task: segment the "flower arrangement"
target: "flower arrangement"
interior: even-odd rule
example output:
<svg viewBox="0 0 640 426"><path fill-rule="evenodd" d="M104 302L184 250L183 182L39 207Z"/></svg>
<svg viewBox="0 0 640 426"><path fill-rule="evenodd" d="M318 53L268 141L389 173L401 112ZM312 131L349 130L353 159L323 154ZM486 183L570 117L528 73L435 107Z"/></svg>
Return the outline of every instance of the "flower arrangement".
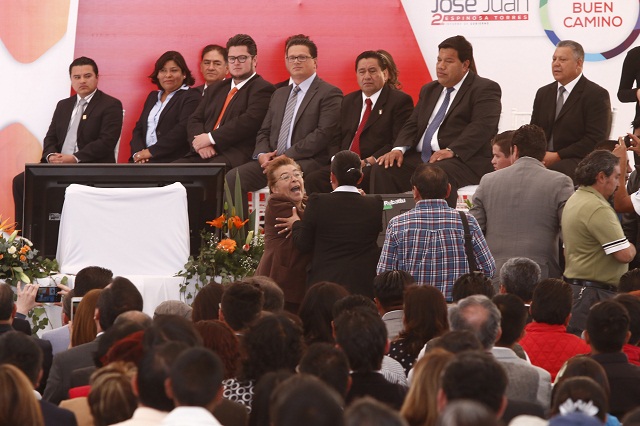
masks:
<svg viewBox="0 0 640 426"><path fill-rule="evenodd" d="M13 286L20 282L28 284L39 278L49 277L58 270L57 261L44 258L38 255L38 250L33 248L33 243L29 240L18 235L19 231L15 229L15 224L8 223L8 219L3 220L0 216L0 279ZM37 306L28 313L28 317L31 321L33 334L49 325L49 319L43 306ZM64 277L62 283L67 283Z"/></svg>
<svg viewBox="0 0 640 426"><path fill-rule="evenodd" d="M253 275L259 263L264 251L264 238L263 234L254 235L254 231L247 232L245 228L254 229L256 211L252 212L245 220L242 203L242 195L239 176L236 176L236 191L233 198L227 182L224 183L225 197L222 215L206 223L211 226L212 230L205 230L201 232L202 243L198 257L190 256L183 269L175 275L185 278L180 290L185 294L187 286L187 280L196 278L195 288L197 292L207 282L209 278L219 276L224 284ZM188 300L192 299L193 295L188 294L184 297Z"/></svg>
<svg viewBox="0 0 640 426"><path fill-rule="evenodd" d="M9 224L7 219L0 222L0 279L13 286L19 281L26 283L30 283L37 278L43 278L51 275L51 273L57 271L58 266L56 261L44 258L38 256L38 250L34 249L31 241L18 235L19 231L15 229L14 224Z"/></svg>

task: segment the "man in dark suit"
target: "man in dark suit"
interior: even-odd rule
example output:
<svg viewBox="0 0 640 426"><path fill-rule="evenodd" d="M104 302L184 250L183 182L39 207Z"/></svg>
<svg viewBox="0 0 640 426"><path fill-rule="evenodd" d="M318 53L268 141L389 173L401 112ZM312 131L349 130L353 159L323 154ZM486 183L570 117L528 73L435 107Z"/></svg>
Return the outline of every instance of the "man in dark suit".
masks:
<svg viewBox="0 0 640 426"><path fill-rule="evenodd" d="M91 58L81 57L74 60L69 67L72 88L77 94L58 102L49 128L43 142L42 163L113 163L117 161L114 151L120 137L123 118L122 102L97 89L99 79L97 64ZM13 191L15 206L15 220L22 223L24 188L24 172L13 178Z"/></svg>
<svg viewBox="0 0 640 426"><path fill-rule="evenodd" d="M356 58L355 66L356 76L360 89L345 96L341 106L340 133L329 148L329 154L331 158L340 150L351 150L361 156L364 177L359 187L369 192L369 179L372 166L379 157L387 153L392 147L396 137L413 110L413 101L410 96L392 86L388 81L388 71L389 65L385 57L376 51L365 51ZM305 177L305 188L307 193L321 192L326 193L332 190L330 182L330 166L326 165L319 170L310 174Z"/></svg>
<svg viewBox="0 0 640 426"><path fill-rule="evenodd" d="M0 364L8 364L13 365L22 371L27 377L36 389L37 389L42 378L43 368L42 370L43 356L42 351L31 337L26 336L22 333L12 331L4 334L0 337ZM41 399L40 393L36 391L45 426L73 426L77 424L75 416L71 411L60 408L49 402Z"/></svg>
<svg viewBox="0 0 640 426"><path fill-rule="evenodd" d="M94 340L59 353L54 357L50 373L45 390L44 398L53 404L59 404L63 400L68 398L68 392L70 388L72 372L76 370L94 365L93 356L97 350L99 341L103 333L111 327L119 314L129 311L143 311L143 299L136 287L128 279L121 277L116 277L110 285L101 291L97 304L95 318L98 334Z"/></svg>
<svg viewBox="0 0 640 426"><path fill-rule="evenodd" d="M229 39L227 43L229 70L232 78L218 82L207 88L206 93L199 105L189 119L187 127L187 135L192 147L192 152L176 162L215 163L224 163L229 168L236 167L249 161L255 145L255 137L267 111L269 100L275 88L255 72L257 61L257 47L255 42L249 35L237 34Z"/></svg>
<svg viewBox="0 0 640 426"><path fill-rule="evenodd" d="M216 44L211 44L204 47L201 56L200 70L205 80L204 84L193 88L197 90L204 96L207 88L224 79L229 71L227 57L227 49Z"/></svg>
<svg viewBox="0 0 640 426"><path fill-rule="evenodd" d="M490 142L492 137L496 134L501 110L501 90L498 84L476 75L472 46L463 36L455 36L440 42L436 69L438 80L427 84L421 90L418 104L395 140L394 147L390 152L379 158L371 173L372 188L374 193L397 193L411 190L410 176L420 163L435 163L447 173L452 188L447 201L450 207L455 207L458 188L467 185L478 184L483 175L493 170L491 163L492 152Z"/></svg>
<svg viewBox="0 0 640 426"><path fill-rule="evenodd" d="M552 73L556 81L539 89L534 101L531 123L540 126L545 132L548 144L546 153L543 161L547 168L564 173L573 179L576 166L598 143L608 139L611 125L611 105L607 90L592 82L582 75L584 51L579 43L569 40L565 40L558 43L552 59Z"/></svg>
<svg viewBox="0 0 640 426"><path fill-rule="evenodd" d="M285 59L293 84L280 88L273 93L267 114L258 133L252 161L228 172L227 181L233 193L235 186L236 172L239 173L242 189L244 193L261 189L267 185L265 170L271 160L281 155L285 155L296 161L305 173L310 173L329 163L328 146L338 129L340 108L342 93L338 88L323 81L316 75L317 59L317 48L314 42L304 35L290 37L285 50L286 55Z"/></svg>

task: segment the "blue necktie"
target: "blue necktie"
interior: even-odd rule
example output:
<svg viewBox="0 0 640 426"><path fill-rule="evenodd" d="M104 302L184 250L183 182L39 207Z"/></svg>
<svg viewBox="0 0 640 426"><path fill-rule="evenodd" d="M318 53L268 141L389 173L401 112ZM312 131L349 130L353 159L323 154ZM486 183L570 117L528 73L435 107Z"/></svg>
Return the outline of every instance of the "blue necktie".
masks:
<svg viewBox="0 0 640 426"><path fill-rule="evenodd" d="M450 95L455 89L452 87L446 89L446 93L443 102L432 121L428 126L423 139L422 148L422 154L421 158L424 163L428 163L432 153L431 144L431 140L433 136L441 124L446 114L446 112L450 102Z"/></svg>

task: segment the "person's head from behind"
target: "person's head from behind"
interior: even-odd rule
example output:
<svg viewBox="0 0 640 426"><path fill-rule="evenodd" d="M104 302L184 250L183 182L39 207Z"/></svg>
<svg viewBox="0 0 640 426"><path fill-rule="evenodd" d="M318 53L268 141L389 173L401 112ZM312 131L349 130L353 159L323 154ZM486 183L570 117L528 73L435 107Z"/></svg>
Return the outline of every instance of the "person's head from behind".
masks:
<svg viewBox="0 0 640 426"><path fill-rule="evenodd" d="M91 376L90 381L91 389L87 398L92 417L96 426L105 426L121 422L130 419L137 406L138 401L132 386L132 379L135 377L136 369L133 364L116 362L103 367L95 371Z"/></svg>
<svg viewBox="0 0 640 426"><path fill-rule="evenodd" d="M364 309L373 313L377 313L376 307L373 301L369 298L365 296L358 294L351 294L337 301L336 302L333 307L333 314L334 322L337 317L344 312L356 309Z"/></svg>
<svg viewBox="0 0 640 426"><path fill-rule="evenodd" d="M492 355L474 351L468 351L456 355L445 369L442 378L442 386L438 396L438 403L440 411L451 402L462 399L469 399L480 403L484 405L499 418L506 407L506 399L505 394L508 380L504 369Z"/></svg>
<svg viewBox="0 0 640 426"><path fill-rule="evenodd" d="M352 151L348 150L344 150L337 153L334 157L331 163L331 178L330 178L334 188L344 185L353 186L357 186L362 181L363 177L361 162L359 155Z"/></svg>
<svg viewBox="0 0 640 426"><path fill-rule="evenodd" d="M407 426L407 422L394 410L388 406L368 396L359 399L349 406L345 411L345 426Z"/></svg>
<svg viewBox="0 0 640 426"><path fill-rule="evenodd" d="M464 274L457 278L454 283L452 290L452 298L454 303L456 303L462 299L472 295L484 295L491 299L494 296L495 292L493 285L490 279L488 278L481 272L476 271Z"/></svg>
<svg viewBox="0 0 640 426"><path fill-rule="evenodd" d="M492 149L492 158L491 162L495 170L499 170L509 166L514 162L512 140L514 131L506 131L496 135L491 141Z"/></svg>
<svg viewBox="0 0 640 426"><path fill-rule="evenodd" d="M205 348L190 348L180 354L171 367L166 387L167 394L171 394L176 406L189 406L202 407L211 411L222 397L222 383L224 368L218 356L210 350Z"/></svg>
<svg viewBox="0 0 640 426"><path fill-rule="evenodd" d="M255 385L253 391L253 396L251 404L251 411L249 421L249 425L254 426L271 426L270 411L270 407L271 397L275 388L281 383L293 376L295 374L288 370L280 370L266 373Z"/></svg>
<svg viewBox="0 0 640 426"><path fill-rule="evenodd" d="M255 275L257 276L247 277L243 281L256 285L262 290L264 297L263 311L278 313L282 312L284 308L284 293L283 291L274 280L266 276Z"/></svg>
<svg viewBox="0 0 640 426"><path fill-rule="evenodd" d="M501 316L500 312L493 302L484 295L473 295L461 300L456 304L451 306L449 310L449 321L451 330L467 330L473 332L479 339L485 350L491 349L500 333L500 326Z"/></svg>
<svg viewBox="0 0 640 426"><path fill-rule="evenodd" d="M588 314L585 335L585 339L595 353L613 353L620 352L630 336L629 328L630 320L629 314L626 308L621 304L613 300L604 300L592 306Z"/></svg>
<svg viewBox="0 0 640 426"><path fill-rule="evenodd" d="M599 192L605 199L609 199L617 189L620 173L619 158L612 153L604 150L591 151L578 165L575 172L575 182L581 186L591 186Z"/></svg>
<svg viewBox="0 0 640 426"><path fill-rule="evenodd" d="M172 410L175 406L173 401L167 394L165 388L165 383L168 378L171 367L180 354L189 348L184 342L168 342L148 349L138 366L138 370L135 382L135 389L141 404L154 409L167 412Z"/></svg>
<svg viewBox="0 0 640 426"><path fill-rule="evenodd" d="M15 313L14 294L13 290L9 284L4 283L0 283L0 321L10 323L12 320Z"/></svg>
<svg viewBox="0 0 640 426"><path fill-rule="evenodd" d="M628 343L637 347L640 342L640 298L629 294L618 294L613 300L624 306L627 310L630 320L630 325L629 327L630 335Z"/></svg>
<svg viewBox="0 0 640 426"><path fill-rule="evenodd" d="M556 325L567 325L570 317L573 300L573 295L572 290L569 284L559 279L551 278L542 281L536 286L531 303L531 314L534 321L547 324Z"/></svg>
<svg viewBox="0 0 640 426"><path fill-rule="evenodd" d="M532 298L534 289L541 278L541 268L537 263L530 259L522 257L515 257L506 261L500 269L500 274L501 292L504 293L514 294L522 299L525 303L529 303Z"/></svg>
<svg viewBox="0 0 640 426"><path fill-rule="evenodd" d="M234 331L238 332L245 329L258 318L262 309L264 302L264 297L263 293L258 286L240 281L233 283L226 288L222 296L220 307L221 320L231 327Z"/></svg>
<svg viewBox="0 0 640 426"><path fill-rule="evenodd" d="M557 384L555 389L550 411L551 417L560 414L564 415L574 412L580 412L588 415L597 417L604 424L609 409L609 405L605 391L598 383L591 378L587 377L573 377L562 381ZM588 403L589 407L585 407Z"/></svg>
<svg viewBox="0 0 640 426"><path fill-rule="evenodd" d="M305 294L298 313L301 320L302 320L305 340L307 344L318 342L325 342L334 343L331 324L333 317L333 308L335 303L339 300L349 295L349 292L342 286L338 284L324 281L315 284L310 287Z"/></svg>
<svg viewBox="0 0 640 426"><path fill-rule="evenodd" d="M330 343L315 343L308 347L301 359L297 369L301 373L311 374L317 377L337 391L341 396L345 397L348 390L350 378L349 373L350 368L348 359L343 351Z"/></svg>
<svg viewBox="0 0 640 426"><path fill-rule="evenodd" d="M408 272L399 270L393 270L381 273L374 278L373 285L374 300L381 314L383 314L394 309L401 309L404 302L404 293L407 287L416 281Z"/></svg>
<svg viewBox="0 0 640 426"><path fill-rule="evenodd" d="M610 399L610 387L608 378L603 366L588 355L579 355L571 358L566 362L561 373L558 377L552 391L551 397L552 401L555 399L555 395L559 388L559 384L565 380L576 377L587 377L592 379L601 386L605 393L607 401Z"/></svg>
<svg viewBox="0 0 640 426"><path fill-rule="evenodd" d="M90 266L82 269L78 272L75 278L73 291L74 293L74 297L84 297L90 290L97 289L104 289L109 284L110 284L113 278L113 274L111 270L97 266Z"/></svg>
<svg viewBox="0 0 640 426"><path fill-rule="evenodd" d="M411 384L401 410L403 417L408 420L410 424L434 424L438 416L437 395L441 385L442 373L448 364L454 358L454 354L439 348L430 351L422 358L418 360L414 366Z"/></svg>
<svg viewBox="0 0 640 426"><path fill-rule="evenodd" d="M547 148L547 143L545 134L543 129L536 125L529 124L522 126L514 132L512 142L515 154L517 158L527 157L531 157L539 161L543 161Z"/></svg>
<svg viewBox="0 0 640 426"><path fill-rule="evenodd" d="M149 348L173 341L183 342L190 347L202 345L202 340L192 321L176 316L162 315L153 319L151 326L145 332L143 342L145 348Z"/></svg>
<svg viewBox="0 0 640 426"><path fill-rule="evenodd" d="M43 355L42 351L33 338L21 332L15 331L9 331L0 335L0 364L10 364L16 367L26 375L34 388L39 386L42 375Z"/></svg>
<svg viewBox="0 0 640 426"><path fill-rule="evenodd" d="M200 321L194 324L196 329L202 338L203 346L211 350L219 356L224 366L224 379L235 378L238 367L238 362L240 358L240 354L238 338L230 327L221 321L211 320Z"/></svg>
<svg viewBox="0 0 640 426"><path fill-rule="evenodd" d="M359 308L343 312L334 320L336 342L347 356L352 372L370 372L380 370L382 361L388 347L387 332L386 326L378 314L365 308Z"/></svg>
<svg viewBox="0 0 640 426"><path fill-rule="evenodd" d="M189 305L182 301L176 300L166 300L158 305L154 311L153 318L162 315L173 315L182 317L191 320L192 318L192 313L193 309Z"/></svg>
<svg viewBox="0 0 640 426"><path fill-rule="evenodd" d="M448 312L447 305L444 297L440 291L434 286L425 286L411 285L406 289L403 313L403 329L398 336L404 340L407 351L410 356L417 356L420 351L426 342L435 337L439 336L448 331L449 325L447 316Z"/></svg>
<svg viewBox="0 0 640 426"><path fill-rule="evenodd" d="M442 349L454 354L460 353L465 351L484 350L482 344L474 332L467 330L458 330L456 331L449 331L439 337L432 339L427 347L427 353L438 348Z"/></svg>
<svg viewBox="0 0 640 426"><path fill-rule="evenodd" d="M399 75L400 73L396 64L391 54L387 51L382 49L375 50L380 56L388 74L388 78L386 82L387 85L394 89L401 90L402 88L402 84L399 80Z"/></svg>
<svg viewBox="0 0 640 426"><path fill-rule="evenodd" d="M212 281L199 290L194 299L192 306L192 321L196 322L204 320L215 320L219 319L219 309L223 293L224 293L224 285Z"/></svg>
<svg viewBox="0 0 640 426"><path fill-rule="evenodd" d="M448 426L452 425L459 426L497 426L500 424L494 413L489 410L486 406L476 401L475 400L457 400L447 405L442 414L438 419L436 426Z"/></svg>
<svg viewBox="0 0 640 426"><path fill-rule="evenodd" d="M628 293L634 291L640 290L640 268L635 268L630 270L621 276L618 287L618 293Z"/></svg>
<svg viewBox="0 0 640 426"><path fill-rule="evenodd" d="M12 425L22 425L39 426L44 425L41 409L34 392L33 385L22 371L17 367L8 363L0 364L0 418L3 424Z"/></svg>
<svg viewBox="0 0 640 426"><path fill-rule="evenodd" d="M411 176L411 182L414 199L417 201L421 200L442 199L446 199L449 195L451 188L448 177L444 170L437 166L429 164L420 164Z"/></svg>
<svg viewBox="0 0 640 426"><path fill-rule="evenodd" d="M94 364L99 368L112 362L117 361L127 361L136 364L141 359L144 349L142 340L144 332L148 327L134 321L124 320L119 320L103 334L97 342L97 347L93 355L94 359Z"/></svg>
<svg viewBox="0 0 640 426"><path fill-rule="evenodd" d="M284 369L294 372L301 358L303 351L302 331L299 326L286 316L281 314L274 314L265 316L256 321L248 330L241 342L244 356L242 364L241 380L259 380L266 372Z"/></svg>
<svg viewBox="0 0 640 426"><path fill-rule="evenodd" d="M497 307L501 314L501 333L500 338L496 341L496 346L511 348L514 344L518 342L523 335L527 320L527 310L523 302L519 297L512 294L500 294L493 297L492 301Z"/></svg>
<svg viewBox="0 0 640 426"><path fill-rule="evenodd" d="M74 347L95 340L97 333L97 325L95 319L95 310L97 306L100 295L103 290L99 289L94 289L86 293L77 307L74 316L71 337L71 346Z"/></svg>
<svg viewBox="0 0 640 426"><path fill-rule="evenodd" d="M123 313L129 311L143 311L143 299L140 293L134 284L126 278L122 277L116 277L111 284L102 291L98 300L97 306L99 325L102 331L106 331L111 327L118 316Z"/></svg>
<svg viewBox="0 0 640 426"><path fill-rule="evenodd" d="M306 374L298 374L279 384L274 390L271 397L271 404L270 417L273 425L282 426L324 426L328 425L343 426L343 399L337 392L317 378Z"/></svg>

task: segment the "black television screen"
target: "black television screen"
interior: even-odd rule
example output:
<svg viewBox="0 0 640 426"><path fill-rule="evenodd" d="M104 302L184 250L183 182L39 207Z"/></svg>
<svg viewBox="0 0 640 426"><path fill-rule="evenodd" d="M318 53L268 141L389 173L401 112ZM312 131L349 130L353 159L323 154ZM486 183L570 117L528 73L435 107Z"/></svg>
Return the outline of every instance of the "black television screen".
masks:
<svg viewBox="0 0 640 426"><path fill-rule="evenodd" d="M158 187L180 182L187 190L190 240L190 253L197 256L200 246L200 231L206 226L205 222L219 216L222 211L224 192L224 178L226 169L224 164L68 164L27 164L25 170L25 185L23 235L31 240L42 256L52 259L56 257L60 220L66 189L71 183L103 188L125 188Z"/></svg>

